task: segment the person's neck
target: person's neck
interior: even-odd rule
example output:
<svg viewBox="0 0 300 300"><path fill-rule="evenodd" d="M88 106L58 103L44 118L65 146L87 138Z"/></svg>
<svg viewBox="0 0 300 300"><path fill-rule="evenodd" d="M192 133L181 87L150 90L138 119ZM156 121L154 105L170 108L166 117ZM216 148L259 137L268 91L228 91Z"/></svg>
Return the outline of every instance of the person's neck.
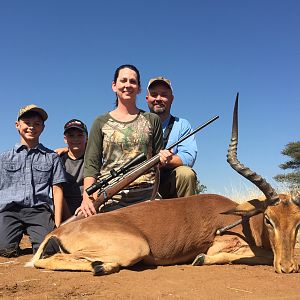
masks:
<svg viewBox="0 0 300 300"><path fill-rule="evenodd" d="M74 160L79 158L83 156L85 152L85 150L76 150L72 149L74 150L69 149L68 154L68 155L71 159L75 159Z"/></svg>
<svg viewBox="0 0 300 300"><path fill-rule="evenodd" d="M118 121L125 122L130 122L135 119L137 115L138 115L140 110L135 105L123 105L119 100L119 103L115 110L111 111L110 114L112 117Z"/></svg>
<svg viewBox="0 0 300 300"><path fill-rule="evenodd" d="M158 116L160 117L161 123L162 123L168 119L170 115L169 113L167 114L159 114Z"/></svg>
<svg viewBox="0 0 300 300"><path fill-rule="evenodd" d="M32 149L37 147L39 143L39 141L27 141L23 139L21 139L21 144L27 147L28 149Z"/></svg>
<svg viewBox="0 0 300 300"><path fill-rule="evenodd" d="M126 105L122 103L123 102L119 100L118 105L114 111L115 112L119 114L130 115L135 115L139 113L139 109L137 108L135 103L133 103L127 102Z"/></svg>

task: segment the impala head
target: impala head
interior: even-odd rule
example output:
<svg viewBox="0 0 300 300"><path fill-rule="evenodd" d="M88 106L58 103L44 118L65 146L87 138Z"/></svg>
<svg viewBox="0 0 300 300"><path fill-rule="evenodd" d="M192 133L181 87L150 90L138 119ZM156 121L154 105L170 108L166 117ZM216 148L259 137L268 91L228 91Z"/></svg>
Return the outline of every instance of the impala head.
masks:
<svg viewBox="0 0 300 300"><path fill-rule="evenodd" d="M274 267L276 272L281 273L285 273L298 272L299 267L294 258L294 250L298 229L300 222L300 195L295 194L287 195L278 195L276 192L266 180L240 163L237 159L238 129L238 98L239 94L237 94L234 109L231 142L228 149L227 160L231 167L244 177L254 184L262 191L266 198L265 200L253 199L237 206L235 210L226 213L234 214L246 217L250 217L260 213L264 213L264 225L268 235L270 244L274 254Z"/></svg>

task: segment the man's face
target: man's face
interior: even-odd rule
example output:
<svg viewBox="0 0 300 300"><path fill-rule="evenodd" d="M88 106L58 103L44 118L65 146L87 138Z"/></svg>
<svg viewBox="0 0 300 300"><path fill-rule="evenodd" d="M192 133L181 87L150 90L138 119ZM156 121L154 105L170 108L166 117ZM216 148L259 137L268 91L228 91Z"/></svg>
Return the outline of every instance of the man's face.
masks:
<svg viewBox="0 0 300 300"><path fill-rule="evenodd" d="M169 115L174 96L173 95L171 90L166 84L162 83L157 83L159 84L152 84L154 85L149 88L146 98L150 111L159 115Z"/></svg>
<svg viewBox="0 0 300 300"><path fill-rule="evenodd" d="M74 128L71 128L65 132L64 136L64 140L66 144L68 144L69 149L75 151L84 151L86 146L87 141L87 137L86 133L78 129Z"/></svg>

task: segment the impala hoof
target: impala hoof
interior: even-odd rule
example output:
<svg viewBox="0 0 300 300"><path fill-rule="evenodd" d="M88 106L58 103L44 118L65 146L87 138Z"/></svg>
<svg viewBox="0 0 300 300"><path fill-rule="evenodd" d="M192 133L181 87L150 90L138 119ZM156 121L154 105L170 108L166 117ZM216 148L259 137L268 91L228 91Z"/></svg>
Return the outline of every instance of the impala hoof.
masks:
<svg viewBox="0 0 300 300"><path fill-rule="evenodd" d="M93 275L96 276L104 275L105 274L103 266L103 263L99 261L94 261L96 262L92 262L92 265L91 263L93 270Z"/></svg>
<svg viewBox="0 0 300 300"><path fill-rule="evenodd" d="M205 254L199 254L194 260L192 264L194 266L200 266L204 264L205 258Z"/></svg>

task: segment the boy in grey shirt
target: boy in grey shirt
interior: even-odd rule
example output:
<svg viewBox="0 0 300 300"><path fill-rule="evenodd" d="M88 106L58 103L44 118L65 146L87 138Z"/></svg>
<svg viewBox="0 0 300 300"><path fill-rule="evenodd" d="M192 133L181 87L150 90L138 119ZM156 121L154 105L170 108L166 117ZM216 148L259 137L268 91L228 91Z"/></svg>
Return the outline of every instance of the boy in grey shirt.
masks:
<svg viewBox="0 0 300 300"><path fill-rule="evenodd" d="M76 209L80 206L82 201L83 183L83 167L84 155L87 142L88 133L86 125L81 121L77 119L72 119L65 124L64 129L64 140L68 147L63 149L61 157L65 167L67 175L67 183L63 183L63 192L65 200L66 206L64 212L63 219L66 219L74 215Z"/></svg>

